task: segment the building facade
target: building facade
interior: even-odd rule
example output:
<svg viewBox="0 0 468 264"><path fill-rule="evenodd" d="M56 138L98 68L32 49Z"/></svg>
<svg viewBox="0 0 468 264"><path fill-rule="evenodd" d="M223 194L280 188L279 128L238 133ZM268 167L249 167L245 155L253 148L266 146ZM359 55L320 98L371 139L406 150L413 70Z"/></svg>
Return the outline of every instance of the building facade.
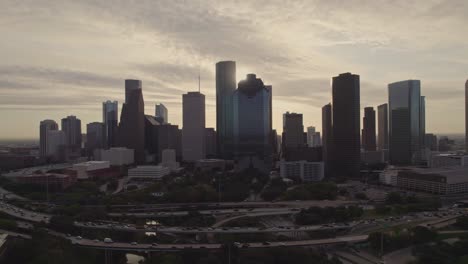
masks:
<svg viewBox="0 0 468 264"><path fill-rule="evenodd" d="M420 130L421 122L421 95L420 80L408 80L406 81L396 82L388 85L389 103L389 149L390 163L397 165L406 165L418 163L421 147L421 128Z"/></svg>
<svg viewBox="0 0 468 264"><path fill-rule="evenodd" d="M155 105L155 116L159 123L165 124L169 123L168 118L168 110L164 104L160 103Z"/></svg>
<svg viewBox="0 0 468 264"><path fill-rule="evenodd" d="M311 162L303 160L301 161L289 161L281 160L280 165L280 176L283 178L300 178L304 182L314 182L323 180L324 176L324 162Z"/></svg>
<svg viewBox="0 0 468 264"><path fill-rule="evenodd" d="M234 153L235 159L244 161L238 162L243 166L253 166L263 171L268 171L271 167L272 163L271 159L273 146L271 138L272 131L271 116L271 89L267 89L261 79L257 78L255 74L248 74L246 80L239 81L238 88L233 94L234 110Z"/></svg>
<svg viewBox="0 0 468 264"><path fill-rule="evenodd" d="M128 148L134 150L134 156L136 164L141 164L145 162L145 153L144 149L145 145L145 126L144 103L142 91L142 84L140 80L125 80L125 102L122 107L121 117L118 132L118 146Z"/></svg>
<svg viewBox="0 0 468 264"><path fill-rule="evenodd" d="M40 142L39 153L41 157L46 157L52 155L53 155L54 152L48 148L49 144L48 143L48 132L50 131L54 131L58 130L58 124L53 120L44 120L40 122Z"/></svg>
<svg viewBox="0 0 468 264"><path fill-rule="evenodd" d="M322 107L322 142L323 160L325 164L325 175L330 176L331 174L332 158L333 142L332 137L333 139L332 114L332 107L330 103Z"/></svg>
<svg viewBox="0 0 468 264"><path fill-rule="evenodd" d="M106 143L105 147L109 148L110 147L114 147L116 143L117 138L118 122L118 102L116 101L111 101L107 100L109 101L103 102L103 121L105 128L105 143Z"/></svg>
<svg viewBox="0 0 468 264"><path fill-rule="evenodd" d="M215 158L217 155L217 145L216 147L217 139L217 134L214 128L205 128L205 142L206 148L205 146L206 153L206 157L209 158Z"/></svg>
<svg viewBox="0 0 468 264"><path fill-rule="evenodd" d="M189 92L183 95L183 116L182 139L182 156L184 161L194 161L205 158L205 109L205 96L199 92Z"/></svg>
<svg viewBox="0 0 468 264"><path fill-rule="evenodd" d="M236 89L236 63L233 61L221 61L216 64L216 121L217 143L217 151L219 157L228 159L232 158L233 134L233 94Z"/></svg>
<svg viewBox="0 0 468 264"><path fill-rule="evenodd" d="M333 158L332 174L337 178L359 177L360 173L360 85L360 76L349 73L345 73L332 78L332 116L333 146Z"/></svg>
<svg viewBox="0 0 468 264"><path fill-rule="evenodd" d="M314 126L309 126L311 127L307 127L307 145L310 147L315 147L322 146L322 142L320 132L317 132Z"/></svg>
<svg viewBox="0 0 468 264"><path fill-rule="evenodd" d="M386 104L379 105L377 109L378 113L377 112L378 118L378 143L377 145L379 150L387 150L388 148L388 104L384 103Z"/></svg>
<svg viewBox="0 0 468 264"><path fill-rule="evenodd" d="M286 112L283 116L283 137L282 141L283 145L283 148L297 148L305 146L304 135L303 116L302 114Z"/></svg>
<svg viewBox="0 0 468 264"><path fill-rule="evenodd" d="M362 146L363 150L368 151L376 151L376 125L375 110L371 107L365 107L364 110L363 124L362 135Z"/></svg>
<svg viewBox="0 0 468 264"><path fill-rule="evenodd" d="M104 123L98 122L95 122L87 124L86 143L86 149L88 156L92 156L95 149L100 149L105 148L106 144L105 138L106 132L106 127Z"/></svg>
<svg viewBox="0 0 468 264"><path fill-rule="evenodd" d="M69 116L67 117L62 119L61 122L61 130L64 131L65 135L65 141L67 146L81 148L82 139L81 126L81 120L77 118L75 117L77 116Z"/></svg>

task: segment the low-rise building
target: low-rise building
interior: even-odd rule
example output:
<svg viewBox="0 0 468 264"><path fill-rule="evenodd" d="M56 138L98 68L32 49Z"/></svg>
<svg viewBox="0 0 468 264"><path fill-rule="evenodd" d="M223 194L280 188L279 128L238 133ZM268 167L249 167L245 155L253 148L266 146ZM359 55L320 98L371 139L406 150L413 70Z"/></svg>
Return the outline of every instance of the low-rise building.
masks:
<svg viewBox="0 0 468 264"><path fill-rule="evenodd" d="M451 153L433 153L430 158L428 166L432 168L449 167L453 166L464 167L468 167L468 155Z"/></svg>
<svg viewBox="0 0 468 264"><path fill-rule="evenodd" d="M321 181L324 177L324 162L311 162L302 160L300 161L292 161L280 160L280 174L282 178L299 178L306 182Z"/></svg>
<svg viewBox="0 0 468 264"><path fill-rule="evenodd" d="M74 175L54 173L39 173L41 174L36 174L24 175L11 178L15 181L22 184L32 184L36 185L47 186L51 190L63 190L73 185L76 181L76 176Z"/></svg>
<svg viewBox="0 0 468 264"><path fill-rule="evenodd" d="M389 166L389 167L379 174L379 180L381 184L396 186L397 184L397 178L399 170L393 166Z"/></svg>
<svg viewBox="0 0 468 264"><path fill-rule="evenodd" d="M86 161L88 162L78 163L73 165L72 170L76 171L77 178L80 180L85 179L108 178L115 176L119 176L118 170L112 169L110 167L110 161Z"/></svg>
<svg viewBox="0 0 468 264"><path fill-rule="evenodd" d="M412 190L444 195L464 193L468 193L468 168L464 167L450 167L448 168L445 167L441 168L401 168L398 173L397 178L397 186L404 189Z"/></svg>
<svg viewBox="0 0 468 264"><path fill-rule="evenodd" d="M162 151L162 160L160 164L159 165L166 167L167 167L172 171L174 171L178 169L179 168L179 164L176 160L176 150L174 149L166 149Z"/></svg>
<svg viewBox="0 0 468 264"><path fill-rule="evenodd" d="M144 181L159 180L170 173L170 169L168 167L160 166L138 166L135 168L129 169L128 172L128 176L130 180L140 180Z"/></svg>
<svg viewBox="0 0 468 264"><path fill-rule="evenodd" d="M109 161L111 166L120 166L129 165L134 163L134 150L121 147L117 147L119 148L111 148L107 150L101 150L99 160L104 161Z"/></svg>

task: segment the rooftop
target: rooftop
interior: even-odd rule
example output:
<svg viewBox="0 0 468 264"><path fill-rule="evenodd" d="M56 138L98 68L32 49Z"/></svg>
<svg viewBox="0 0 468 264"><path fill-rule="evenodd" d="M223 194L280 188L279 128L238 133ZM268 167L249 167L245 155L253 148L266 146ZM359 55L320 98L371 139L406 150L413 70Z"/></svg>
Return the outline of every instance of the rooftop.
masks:
<svg viewBox="0 0 468 264"><path fill-rule="evenodd" d="M429 177L433 176L435 178L440 176L445 177L448 184L460 183L464 182L468 182L468 168L464 167L441 167L439 168L410 168L409 171L411 171L421 175L425 175Z"/></svg>

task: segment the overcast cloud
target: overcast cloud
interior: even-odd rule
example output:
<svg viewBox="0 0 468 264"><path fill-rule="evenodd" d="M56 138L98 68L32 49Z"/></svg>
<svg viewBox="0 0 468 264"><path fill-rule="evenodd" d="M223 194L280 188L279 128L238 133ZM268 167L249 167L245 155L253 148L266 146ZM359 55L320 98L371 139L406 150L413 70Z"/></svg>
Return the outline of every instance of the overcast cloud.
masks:
<svg viewBox="0 0 468 264"><path fill-rule="evenodd" d="M57 120L71 114L78 116L84 124L101 120L101 101L118 100L120 105L124 97L124 78L141 78L147 114L154 114L154 104L161 102L168 106L170 122L181 125L181 102L183 93L198 89L198 73L201 77L201 91L207 95L207 126L215 127L215 62L222 60L236 60L238 81L251 71L273 86L274 127L281 131L281 114L286 111L304 113L304 126L313 125L321 129L321 107L331 101L330 78L344 71L361 75L361 108L378 105L387 102L387 84L406 79L420 79L422 83L422 94L426 96L427 131L438 133L459 133L464 131L464 84L468 76L468 35L465 30L468 23L468 0L424 0L414 1L392 0L301 0L294 1L274 0L239 1L193 0L118 0L108 1L86 0L74 1L60 0L0 0L0 96L1 138L37 138L40 120L51 118Z"/></svg>

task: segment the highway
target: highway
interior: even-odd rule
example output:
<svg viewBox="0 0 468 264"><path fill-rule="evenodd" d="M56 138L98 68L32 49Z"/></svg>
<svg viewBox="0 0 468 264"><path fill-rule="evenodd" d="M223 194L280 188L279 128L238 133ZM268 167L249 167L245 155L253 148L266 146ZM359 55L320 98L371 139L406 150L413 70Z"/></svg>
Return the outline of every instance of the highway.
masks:
<svg viewBox="0 0 468 264"><path fill-rule="evenodd" d="M145 228L137 228L133 225L113 224L83 223L75 222L75 225L83 228L106 229L125 231L144 232L154 232L178 234L183 234L222 233L233 233L231 234L240 233L267 233L290 232L316 231L323 230L339 230L350 229L355 225L354 223L348 224L334 224L316 225L288 227L275 227L269 228L247 227L222 227L217 228L207 227L199 227L195 228L187 227L159 227L149 226Z"/></svg>
<svg viewBox="0 0 468 264"><path fill-rule="evenodd" d="M210 249L215 250L221 248L223 244L209 244L205 243L199 244L147 244L125 243L118 242L106 243L102 241L73 237L67 238L75 245L91 248L100 249L132 251L175 251L192 249L193 250L205 250ZM266 248L298 246L312 246L325 245L340 244L357 243L366 241L368 237L367 235L361 235L357 236L347 236L325 239L294 241L251 243L236 244L238 248Z"/></svg>
<svg viewBox="0 0 468 264"><path fill-rule="evenodd" d="M51 216L46 214L36 212L17 207L0 200L0 211L1 211L7 214L21 219L33 222L43 222L48 223L50 219Z"/></svg>

